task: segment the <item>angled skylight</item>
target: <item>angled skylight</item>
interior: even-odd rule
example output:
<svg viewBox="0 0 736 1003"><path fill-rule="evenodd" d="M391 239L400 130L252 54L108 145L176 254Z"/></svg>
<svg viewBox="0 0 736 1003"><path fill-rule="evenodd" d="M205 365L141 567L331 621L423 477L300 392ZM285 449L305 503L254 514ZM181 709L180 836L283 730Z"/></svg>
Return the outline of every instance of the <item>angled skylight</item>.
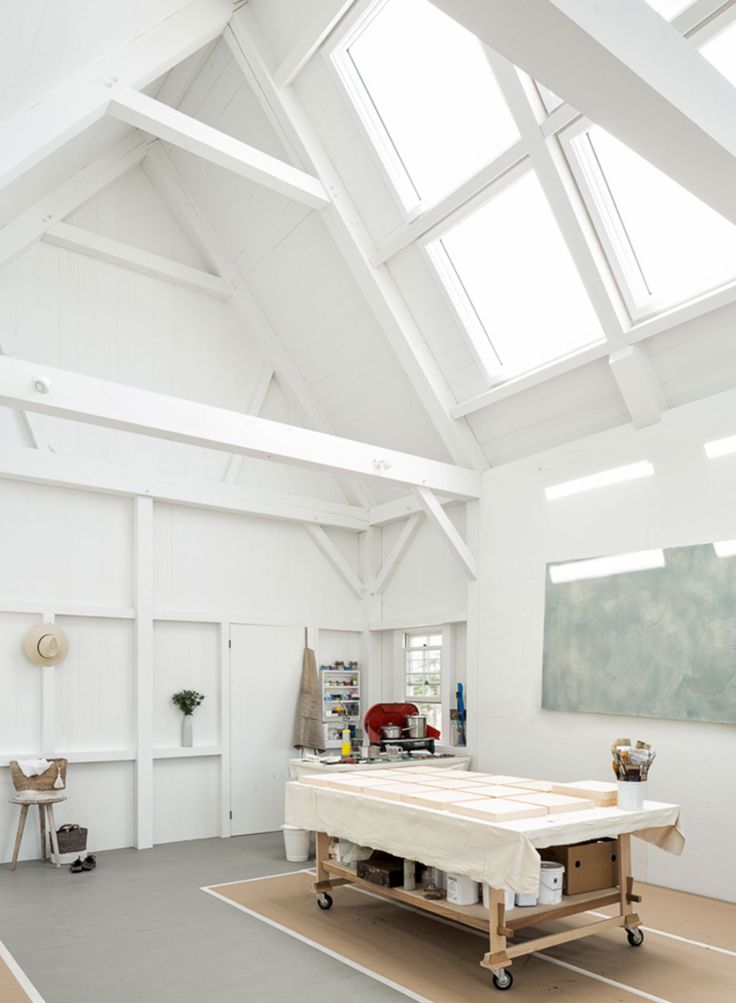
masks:
<svg viewBox="0 0 736 1003"><path fill-rule="evenodd" d="M555 584L567 583L579 580L606 577L618 574L661 568L666 566L664 552L660 549L643 551L598 558L581 560L562 564L549 565L550 580Z"/></svg>
<svg viewBox="0 0 736 1003"><path fill-rule="evenodd" d="M700 51L704 57L714 65L716 69L736 86L736 19L730 25L712 38L701 47Z"/></svg>
<svg viewBox="0 0 736 1003"><path fill-rule="evenodd" d="M518 132L478 39L426 0L384 0L350 33L333 54L335 64L407 209L413 209L419 202L442 196L518 140Z"/></svg>
<svg viewBox="0 0 736 1003"><path fill-rule="evenodd" d="M529 170L480 209L466 217L427 248L489 374L506 377L528 371L602 339L601 327L535 174Z"/></svg>
<svg viewBox="0 0 736 1003"><path fill-rule="evenodd" d="M645 2L667 20L671 20L676 16L690 4L691 0L645 0Z"/></svg>
<svg viewBox="0 0 736 1003"><path fill-rule="evenodd" d="M572 141L573 165L581 173L582 189L589 202L610 257L635 316L648 314L706 292L736 278L736 227L645 160L598 126L593 126Z"/></svg>

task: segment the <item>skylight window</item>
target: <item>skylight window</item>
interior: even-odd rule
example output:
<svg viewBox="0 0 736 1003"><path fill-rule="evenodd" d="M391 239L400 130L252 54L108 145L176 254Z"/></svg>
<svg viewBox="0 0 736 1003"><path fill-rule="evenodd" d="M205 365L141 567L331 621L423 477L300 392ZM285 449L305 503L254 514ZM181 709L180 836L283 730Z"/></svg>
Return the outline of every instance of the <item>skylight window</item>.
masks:
<svg viewBox="0 0 736 1003"><path fill-rule="evenodd" d="M573 167L577 167L582 186L608 249L612 265L616 269L633 315L637 318L686 300L720 286L736 278L736 227L656 168L598 126L593 126L572 141Z"/></svg>
<svg viewBox="0 0 736 1003"><path fill-rule="evenodd" d="M602 339L600 325L535 174L529 170L480 209L457 224L427 248L490 375L506 377L531 370Z"/></svg>
<svg viewBox="0 0 736 1003"><path fill-rule="evenodd" d="M733 21L730 25L703 45L700 50L703 56L725 77L736 86L736 21Z"/></svg>
<svg viewBox="0 0 736 1003"><path fill-rule="evenodd" d="M408 211L422 202L440 197L496 157L518 139L518 132L478 39L426 0L383 0L357 26L333 54L335 64Z"/></svg>
<svg viewBox="0 0 736 1003"><path fill-rule="evenodd" d="M646 0L646 3L660 14L664 19L671 20L689 5L692 0Z"/></svg>

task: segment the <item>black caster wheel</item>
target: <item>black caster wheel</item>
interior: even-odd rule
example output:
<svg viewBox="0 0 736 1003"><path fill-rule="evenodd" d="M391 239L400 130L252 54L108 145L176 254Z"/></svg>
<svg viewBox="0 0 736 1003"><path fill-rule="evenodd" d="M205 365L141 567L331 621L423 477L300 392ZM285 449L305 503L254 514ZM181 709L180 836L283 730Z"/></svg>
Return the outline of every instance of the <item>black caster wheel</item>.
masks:
<svg viewBox="0 0 736 1003"><path fill-rule="evenodd" d="M641 946L644 940L644 932L639 928L634 928L632 929L627 929L627 939L630 946L637 947Z"/></svg>
<svg viewBox="0 0 736 1003"><path fill-rule="evenodd" d="M505 991L510 990L513 984L513 976L507 969L501 969L492 973L492 981L494 988L500 991Z"/></svg>
<svg viewBox="0 0 736 1003"><path fill-rule="evenodd" d="M323 910L328 910L332 907L333 903L333 898L329 894L325 893L319 893L316 900L319 908Z"/></svg>

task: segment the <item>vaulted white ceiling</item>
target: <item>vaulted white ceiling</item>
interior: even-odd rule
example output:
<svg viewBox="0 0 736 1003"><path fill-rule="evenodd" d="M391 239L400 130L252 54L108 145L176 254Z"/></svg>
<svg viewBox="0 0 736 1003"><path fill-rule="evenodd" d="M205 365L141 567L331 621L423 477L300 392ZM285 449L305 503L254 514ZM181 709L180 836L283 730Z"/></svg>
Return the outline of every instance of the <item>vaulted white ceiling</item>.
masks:
<svg viewBox="0 0 736 1003"><path fill-rule="evenodd" d="M95 68L123 65L132 42L148 39L144 50L155 67L157 49L165 50L172 31L181 33L181 60L163 58L155 77L145 65L135 69L146 93L200 122L321 179L334 202L330 208L315 209L103 114L42 147L0 192L0 261L11 261L60 221L236 283L246 290L232 307L238 332L265 366L274 368L281 404L270 398L273 416L350 438L479 469L506 462L637 418L642 393L670 407L736 386L736 304L729 294L658 319L632 357L608 358L627 346L625 341L522 379L492 387L422 250L412 241L380 265L371 260L376 248L393 239L404 222L398 200L326 59L319 54L301 64L312 40L350 7L365 8L366 2L262 0L231 4L221 0L120 0L114 4L75 0L62 5L34 1L12 6L0 44L0 138L32 137L43 107L91 76L95 86L115 90L118 80L94 80ZM211 402L244 410L259 381L253 373L243 378L243 395ZM201 359L194 366L188 396L208 400ZM370 501L385 501L401 493L394 488L372 485ZM191 14L200 20L187 43L179 16ZM92 193L75 203L75 177ZM213 25L233 14L229 28L206 29L209 11ZM297 71L287 88L272 80ZM342 482L341 489L348 497L356 487ZM640 382L629 388L632 368ZM440 4L451 13L455 0ZM141 381L134 366L128 378ZM457 7L473 10L471 0Z"/></svg>

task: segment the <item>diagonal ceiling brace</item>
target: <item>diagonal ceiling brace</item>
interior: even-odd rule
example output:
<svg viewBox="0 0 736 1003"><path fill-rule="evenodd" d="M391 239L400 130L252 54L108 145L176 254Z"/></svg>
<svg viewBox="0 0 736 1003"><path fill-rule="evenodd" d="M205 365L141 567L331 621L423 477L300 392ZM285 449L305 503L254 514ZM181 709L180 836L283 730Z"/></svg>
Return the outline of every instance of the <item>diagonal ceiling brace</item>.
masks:
<svg viewBox="0 0 736 1003"><path fill-rule="evenodd" d="M343 580L353 591L359 599L365 598L365 588L362 582L322 527L311 523L304 523L304 529L331 564Z"/></svg>
<svg viewBox="0 0 736 1003"><path fill-rule="evenodd" d="M423 518L422 514L416 513L407 520L391 550L387 556L371 587L372 594L379 595L383 593L418 530Z"/></svg>
<svg viewBox="0 0 736 1003"><path fill-rule="evenodd" d="M427 488L417 487L415 492L429 520L435 525L452 554L460 564L470 580L477 580L477 568L475 558L433 492Z"/></svg>

